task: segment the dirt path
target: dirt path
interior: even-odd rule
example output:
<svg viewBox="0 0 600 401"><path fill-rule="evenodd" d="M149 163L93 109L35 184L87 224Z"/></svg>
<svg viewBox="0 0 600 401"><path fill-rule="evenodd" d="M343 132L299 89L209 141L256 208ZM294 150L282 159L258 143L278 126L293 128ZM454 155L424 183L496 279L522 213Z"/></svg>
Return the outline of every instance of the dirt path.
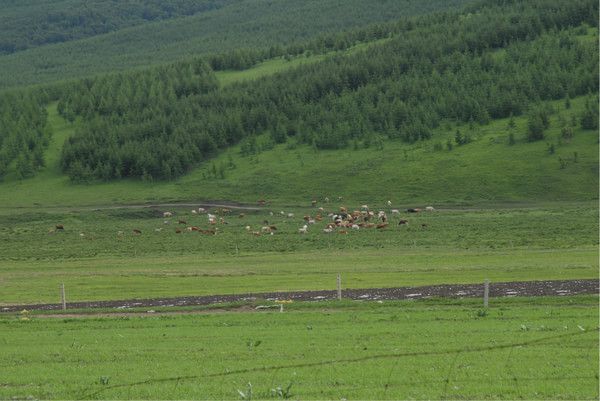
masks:
<svg viewBox="0 0 600 401"><path fill-rule="evenodd" d="M260 300L276 301L280 300L313 301L332 300L336 298L336 291L298 291L296 292L285 292L226 295L196 296L172 298L142 299L106 301L73 302L67 304L67 309L79 309L112 308L123 309L143 307L174 307L208 305L237 302L250 302ZM442 284L430 286L389 288L347 289L343 290L343 298L355 300L387 300L420 299L436 297L458 298L477 297L483 297L483 284ZM598 279L585 279L583 280L548 281L508 282L490 283L490 297L539 296L563 296L583 294L598 294L600 289ZM61 310L61 304L37 304L35 305L9 305L0 307L0 312L16 312L24 309L31 310Z"/></svg>

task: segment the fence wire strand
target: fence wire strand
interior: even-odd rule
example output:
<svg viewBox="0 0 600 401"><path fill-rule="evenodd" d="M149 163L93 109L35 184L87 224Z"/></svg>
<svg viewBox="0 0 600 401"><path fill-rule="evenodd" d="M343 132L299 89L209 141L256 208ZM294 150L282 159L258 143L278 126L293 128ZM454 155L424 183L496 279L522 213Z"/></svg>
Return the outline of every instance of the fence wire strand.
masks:
<svg viewBox="0 0 600 401"><path fill-rule="evenodd" d="M152 384L165 383L176 381L178 384L182 381L213 378L250 373L277 371L283 369L295 369L315 367L320 367L328 365L363 362L374 360L443 355L456 355L453 364L460 354L466 353L481 352L506 349L512 349L517 347L534 346L549 341L574 337L592 333L599 333L598 329L593 331L582 331L543 337L526 341L495 345L435 351L404 352L396 353L378 354L360 357L291 364L287 365L266 366L229 370L219 372L203 374L149 379L141 381L105 386L95 391L81 394L79 398L92 398L108 390ZM443 383L448 384L449 376L445 378L428 381L409 383L414 384ZM557 380L556 376L551 378L519 378L519 380ZM570 379L589 379L593 376L573 377ZM453 380L453 382L467 382L471 380Z"/></svg>

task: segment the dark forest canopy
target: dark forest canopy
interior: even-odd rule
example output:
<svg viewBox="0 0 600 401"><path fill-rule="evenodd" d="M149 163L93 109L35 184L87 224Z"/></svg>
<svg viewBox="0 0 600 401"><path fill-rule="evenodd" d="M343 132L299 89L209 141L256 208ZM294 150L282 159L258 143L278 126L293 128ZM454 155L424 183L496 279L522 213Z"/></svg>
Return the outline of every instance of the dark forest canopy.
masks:
<svg viewBox="0 0 600 401"><path fill-rule="evenodd" d="M404 16L420 15L442 10L457 9L474 0L326 0L201 0L197 1L177 0L102 0L98 1L76 0L10 0L4 1L0 18L0 47L4 47L4 54L0 50L0 89L37 84L43 84L156 65L167 64L201 55L226 53L236 49L260 49L288 45L309 40L323 34L330 34L394 20Z"/></svg>
<svg viewBox="0 0 600 401"><path fill-rule="evenodd" d="M196 14L202 12L220 8L236 0L203 0L197 1L175 0L98 0L92 1L70 0L9 0L2 3L3 12L0 18L0 55L12 53L48 44L66 42L98 35L149 22Z"/></svg>
<svg viewBox="0 0 600 401"><path fill-rule="evenodd" d="M598 85L598 47L578 40L572 27L595 22L597 3L592 0L563 1L557 0L496 1L465 14L448 13L399 21L395 29L398 33L387 42L353 54L341 54L316 64L307 65L256 81L219 88L209 67L200 60L150 71L86 80L72 87L60 104L60 113L69 118L82 115L84 122L79 132L64 144L62 167L73 179L135 177L169 179L185 173L218 150L266 132L274 143L283 143L291 137L320 149L344 148L352 141L371 141L380 136L411 142L431 137L433 129L444 119L485 123L490 119L521 114L533 103L596 92Z"/></svg>
<svg viewBox="0 0 600 401"><path fill-rule="evenodd" d="M51 135L47 125L47 115L45 105L47 99L37 93L21 91L2 94L0 98L0 179L5 175L10 165L14 163L14 170L18 178L25 178L33 176L38 169L44 166L44 151L49 142Z"/></svg>

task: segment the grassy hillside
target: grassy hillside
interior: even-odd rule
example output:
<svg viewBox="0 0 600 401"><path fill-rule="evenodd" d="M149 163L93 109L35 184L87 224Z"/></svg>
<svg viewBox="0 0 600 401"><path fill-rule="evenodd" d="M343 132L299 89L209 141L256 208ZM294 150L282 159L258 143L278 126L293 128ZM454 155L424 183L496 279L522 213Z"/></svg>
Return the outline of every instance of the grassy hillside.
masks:
<svg viewBox="0 0 600 401"><path fill-rule="evenodd" d="M47 44L10 54L0 55L0 88L43 83L169 62L187 57L210 53L219 53L238 48L264 48L309 39L326 32L330 33L390 20L409 15L423 14L441 10L453 9L466 4L470 0L430 0L426 1L406 0L398 1L387 0L374 2L331 0L327 2L311 0L241 0L229 2L214 2L219 7L189 16L173 16L169 19L141 23L131 27L139 18L132 9L132 17L115 26L111 32L71 40L63 43ZM26 6L12 4L9 14L25 18L33 18L37 13L34 2L29 1ZM60 14L62 9L68 15L76 0L53 2L53 12ZM103 9L109 21L118 20L118 15ZM18 29L10 22L7 29L11 33ZM106 6L101 2L96 8Z"/></svg>
<svg viewBox="0 0 600 401"><path fill-rule="evenodd" d="M437 139L411 144L385 141L380 149L374 146L369 148L319 151L305 145L280 145L252 156L241 156L239 147L234 147L186 176L171 182L147 182L132 180L86 185L71 184L68 178L60 172L59 163L61 145L66 137L73 132L74 126L57 115L55 105L48 107L54 134L46 155L47 165L36 177L19 181L10 173L0 185L0 205L5 210L21 207L64 205L68 206L169 201L176 200L230 200L254 202L261 197L273 202L305 205L313 198L318 199L344 197L345 201L357 203L390 199L397 203L425 202L440 203L456 203L546 201L563 200L568 201L597 199L598 177L598 138L596 132L577 129L571 142L560 140L559 114L568 119L582 111L584 97L571 100L572 107L567 110L563 101L554 102L553 106L558 112L552 116L546 140L530 143L525 140L526 121L524 117L515 118L516 145L508 145L508 119L494 121L486 126L475 125L472 130L473 142L447 150L445 138L452 139L456 130L453 124L442 125ZM212 177L212 164L225 166L224 179ZM554 144L555 153L550 155L549 144ZM469 126L461 126L463 132L470 132Z"/></svg>

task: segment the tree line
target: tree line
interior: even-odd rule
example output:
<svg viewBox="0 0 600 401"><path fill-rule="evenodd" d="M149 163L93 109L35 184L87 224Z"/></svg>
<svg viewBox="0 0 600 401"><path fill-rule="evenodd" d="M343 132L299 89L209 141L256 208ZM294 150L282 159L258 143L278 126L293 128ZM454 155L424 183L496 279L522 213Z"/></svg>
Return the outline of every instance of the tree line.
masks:
<svg viewBox="0 0 600 401"><path fill-rule="evenodd" d="M47 122L47 114L45 104L48 99L38 93L21 91L0 94L0 180L4 177L10 168L15 171L17 178L25 178L33 176L37 170L44 166L44 151L48 146L51 135Z"/></svg>

